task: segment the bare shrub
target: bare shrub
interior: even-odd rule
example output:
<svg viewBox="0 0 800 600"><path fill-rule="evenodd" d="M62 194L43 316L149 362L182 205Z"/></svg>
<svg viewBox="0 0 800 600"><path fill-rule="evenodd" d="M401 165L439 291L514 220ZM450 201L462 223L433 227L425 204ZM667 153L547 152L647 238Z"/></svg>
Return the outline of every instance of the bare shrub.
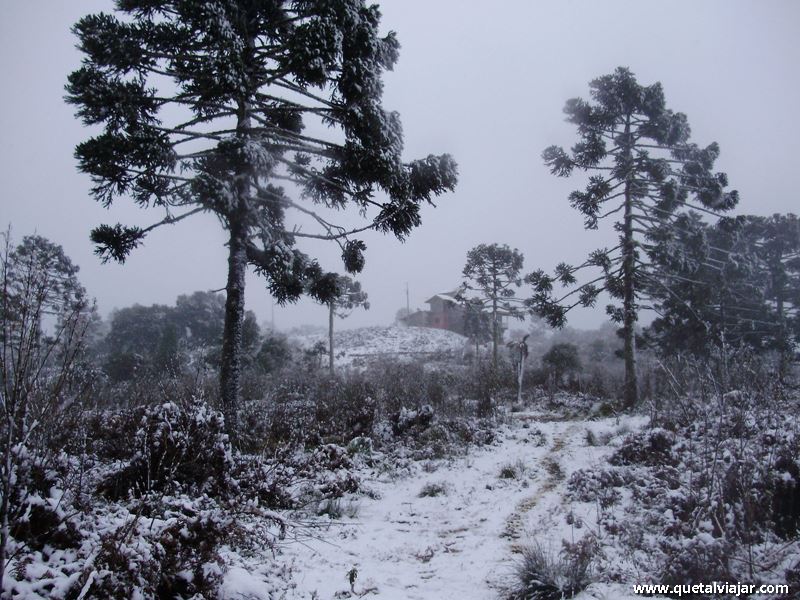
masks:
<svg viewBox="0 0 800 600"><path fill-rule="evenodd" d="M587 428L584 436L585 442L587 446L593 447L598 445L598 441L596 435L592 429Z"/></svg>

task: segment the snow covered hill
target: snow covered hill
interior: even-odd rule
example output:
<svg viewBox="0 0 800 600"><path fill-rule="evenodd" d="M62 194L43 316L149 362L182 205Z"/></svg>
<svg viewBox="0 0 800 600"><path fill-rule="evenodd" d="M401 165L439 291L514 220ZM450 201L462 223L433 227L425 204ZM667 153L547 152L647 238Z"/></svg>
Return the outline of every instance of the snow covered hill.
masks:
<svg viewBox="0 0 800 600"><path fill-rule="evenodd" d="M374 326L334 332L335 363L339 366L358 366L364 364L370 360L382 357L390 357L394 359L421 357L429 358L460 357L467 345L467 338L453 332L439 329L420 327L392 326L386 327ZM308 349L321 341L327 349L328 339L326 334L314 334L291 337L301 348Z"/></svg>

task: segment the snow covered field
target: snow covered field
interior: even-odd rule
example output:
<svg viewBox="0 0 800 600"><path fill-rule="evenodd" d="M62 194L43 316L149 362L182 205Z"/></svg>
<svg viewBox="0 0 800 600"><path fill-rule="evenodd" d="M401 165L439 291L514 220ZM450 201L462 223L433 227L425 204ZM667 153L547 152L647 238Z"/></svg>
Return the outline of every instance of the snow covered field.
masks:
<svg viewBox="0 0 800 600"><path fill-rule="evenodd" d="M362 328L338 331L334 331L334 342L335 362L336 366L356 366L368 360L383 357L397 359L439 355L444 356L459 356L464 350L467 343L467 338L451 331L420 327L394 326L386 327L375 326ZM322 342L327 349L328 341L327 334L310 334L290 338L305 349L312 348L316 343Z"/></svg>
<svg viewBox="0 0 800 600"><path fill-rule="evenodd" d="M398 600L487 599L500 597L504 586L511 582L520 547L534 542L556 554L563 540L575 541L592 520L591 509L585 506L579 522L587 525L567 525L566 513L572 510L564 501L565 483L573 471L602 462L627 433L646 424L642 416L594 421L540 421L536 414L518 414L500 431L495 444L472 450L464 457L414 463L403 474L367 472L362 476L375 497L360 496L343 499L343 506L357 506L357 514L334 521L326 517L313 517L300 531L312 534L303 539L281 544L276 560L287 567L281 592L271 598L328 600L363 596ZM270 585L259 588L254 573L263 568L254 557L249 564L230 572L225 585L227 599L270 599L264 590L277 588L274 574ZM577 598L633 598L629 586L592 585ZM587 427L606 445L586 445ZM347 576L357 574L352 587ZM275 562L270 553L263 560Z"/></svg>

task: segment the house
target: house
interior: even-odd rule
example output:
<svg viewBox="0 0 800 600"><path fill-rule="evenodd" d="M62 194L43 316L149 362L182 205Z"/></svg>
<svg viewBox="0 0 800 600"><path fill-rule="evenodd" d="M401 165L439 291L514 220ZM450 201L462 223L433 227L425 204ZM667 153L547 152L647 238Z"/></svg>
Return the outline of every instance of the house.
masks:
<svg viewBox="0 0 800 600"><path fill-rule="evenodd" d="M408 325L449 330L462 335L464 334L464 309L456 297L459 289L436 294L424 302L429 305L430 309L425 311L421 310L410 314L403 318L402 322Z"/></svg>
<svg viewBox="0 0 800 600"><path fill-rule="evenodd" d="M465 336L465 308L458 298L461 287L452 291L438 293L424 302L430 306L430 310L419 310L399 319L405 324L411 326L426 327L449 330ZM507 323L510 313L502 307L497 310L500 339L502 339L503 333L507 328ZM484 312L489 312L484 308Z"/></svg>

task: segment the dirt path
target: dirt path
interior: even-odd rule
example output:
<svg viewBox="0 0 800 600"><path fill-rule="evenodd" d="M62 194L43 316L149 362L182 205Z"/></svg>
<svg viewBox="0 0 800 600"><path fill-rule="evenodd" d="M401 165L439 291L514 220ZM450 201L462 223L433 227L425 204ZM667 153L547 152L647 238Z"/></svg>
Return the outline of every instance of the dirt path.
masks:
<svg viewBox="0 0 800 600"><path fill-rule="evenodd" d="M523 499L508 518L502 536L512 541L511 548L512 553L519 553L523 547L517 542L524 534L524 523L526 515L539 504L540 500L547 494L553 491L565 478L564 469L561 464L565 447L567 447L568 440L572 440L579 429L579 424L571 423L564 430L557 434L548 452L541 460L541 466L546 474L546 478L536 489L535 493Z"/></svg>

